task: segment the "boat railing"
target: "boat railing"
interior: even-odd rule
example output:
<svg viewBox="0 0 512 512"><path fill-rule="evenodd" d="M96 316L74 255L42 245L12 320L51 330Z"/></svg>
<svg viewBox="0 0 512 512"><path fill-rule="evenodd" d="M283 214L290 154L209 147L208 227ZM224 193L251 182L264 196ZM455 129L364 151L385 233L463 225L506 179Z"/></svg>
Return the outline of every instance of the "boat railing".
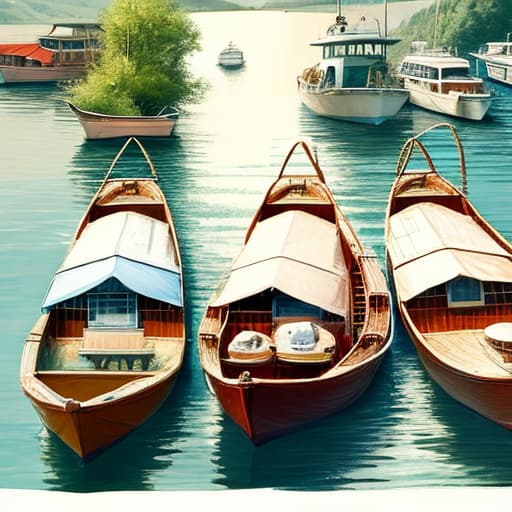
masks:
<svg viewBox="0 0 512 512"><path fill-rule="evenodd" d="M407 140L402 147L397 161L396 174L399 177L407 173L409 164L416 149L419 149L423 155L426 162L431 173L438 174L431 157L426 147L420 138L428 133L441 128L448 128L451 133L458 151L462 185L462 194L467 195L467 177L464 153L461 141L454 126L448 123L441 122L435 124L412 137Z"/></svg>
<svg viewBox="0 0 512 512"><path fill-rule="evenodd" d="M155 115L158 116L163 116L167 115L178 114L178 110L174 107L173 107L166 105Z"/></svg>

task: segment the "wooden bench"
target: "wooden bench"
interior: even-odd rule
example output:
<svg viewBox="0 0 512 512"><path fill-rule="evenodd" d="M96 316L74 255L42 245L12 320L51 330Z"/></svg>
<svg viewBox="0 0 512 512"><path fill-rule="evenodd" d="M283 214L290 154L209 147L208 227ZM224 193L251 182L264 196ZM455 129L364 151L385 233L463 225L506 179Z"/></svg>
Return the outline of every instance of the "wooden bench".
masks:
<svg viewBox="0 0 512 512"><path fill-rule="evenodd" d="M147 370L149 364L155 353L154 348L145 346L143 329L118 329L114 330L90 329L84 329L83 346L78 352L79 355L83 356L92 361L96 369L106 369L112 361L116 361L120 370L123 359L128 369L132 371L134 363L139 359L141 362L142 370Z"/></svg>

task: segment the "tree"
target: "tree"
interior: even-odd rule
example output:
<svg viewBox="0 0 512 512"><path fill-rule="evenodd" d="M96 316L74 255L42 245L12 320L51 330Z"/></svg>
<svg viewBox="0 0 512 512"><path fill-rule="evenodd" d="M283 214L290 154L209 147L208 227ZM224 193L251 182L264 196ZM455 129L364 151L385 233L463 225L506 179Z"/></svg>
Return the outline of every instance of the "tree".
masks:
<svg viewBox="0 0 512 512"><path fill-rule="evenodd" d="M188 70L187 59L191 54L200 49L200 33L187 14L178 7L174 0L114 0L110 8L100 11L100 22L104 31L103 50L99 61L90 68L85 79L69 87L70 100L82 109L112 115L154 115L166 105L180 106L186 103L200 101L207 87L201 80L194 78Z"/></svg>

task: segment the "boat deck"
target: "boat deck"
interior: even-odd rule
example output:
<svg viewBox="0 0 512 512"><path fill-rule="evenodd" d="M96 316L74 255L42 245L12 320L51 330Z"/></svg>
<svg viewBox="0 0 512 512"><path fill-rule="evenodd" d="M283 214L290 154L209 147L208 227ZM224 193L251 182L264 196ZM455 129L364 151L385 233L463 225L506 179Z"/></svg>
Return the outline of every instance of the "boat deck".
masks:
<svg viewBox="0 0 512 512"><path fill-rule="evenodd" d="M151 358L148 359L147 364L143 364L144 358L130 350L124 350L117 348L106 353L96 350L93 354L102 356L102 364L97 366L88 354L83 353L83 338L58 338L45 353L38 366L39 372L65 371L93 371L97 370L118 371L157 371L167 367L176 366L180 361L185 341L181 338L174 338L144 337L144 350L151 351Z"/></svg>
<svg viewBox="0 0 512 512"><path fill-rule="evenodd" d="M512 378L512 368L508 372L505 363L499 361L500 357L498 353L488 346L484 334L483 330L464 330L460 331L429 333L422 334L426 341L426 345L437 358L449 365L462 371L479 377L500 378Z"/></svg>

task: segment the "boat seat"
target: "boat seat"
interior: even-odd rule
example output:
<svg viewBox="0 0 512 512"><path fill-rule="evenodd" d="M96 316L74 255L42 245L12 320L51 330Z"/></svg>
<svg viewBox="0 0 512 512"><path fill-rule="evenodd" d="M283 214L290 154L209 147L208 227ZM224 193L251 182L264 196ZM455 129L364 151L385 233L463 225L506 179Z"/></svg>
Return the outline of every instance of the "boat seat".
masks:
<svg viewBox="0 0 512 512"><path fill-rule="evenodd" d="M116 362L119 370L124 360L128 369L132 370L136 361L140 361L142 370L147 370L150 362L153 358L155 354L154 347L145 346L144 333L143 329L92 329L88 328L84 329L83 346L78 350L78 354L85 357L93 363L96 369L107 369L112 361Z"/></svg>
<svg viewBox="0 0 512 512"><path fill-rule="evenodd" d="M238 364L246 364L265 363L274 358L274 351L270 338L264 334L256 331L244 330L237 334L232 340L228 346L228 352L229 358L226 359L226 362Z"/></svg>
<svg viewBox="0 0 512 512"><path fill-rule="evenodd" d="M307 321L300 321L281 324L275 331L274 336L278 361L289 363L308 364L328 363L333 359L336 346L336 340L332 333L313 322Z"/></svg>

